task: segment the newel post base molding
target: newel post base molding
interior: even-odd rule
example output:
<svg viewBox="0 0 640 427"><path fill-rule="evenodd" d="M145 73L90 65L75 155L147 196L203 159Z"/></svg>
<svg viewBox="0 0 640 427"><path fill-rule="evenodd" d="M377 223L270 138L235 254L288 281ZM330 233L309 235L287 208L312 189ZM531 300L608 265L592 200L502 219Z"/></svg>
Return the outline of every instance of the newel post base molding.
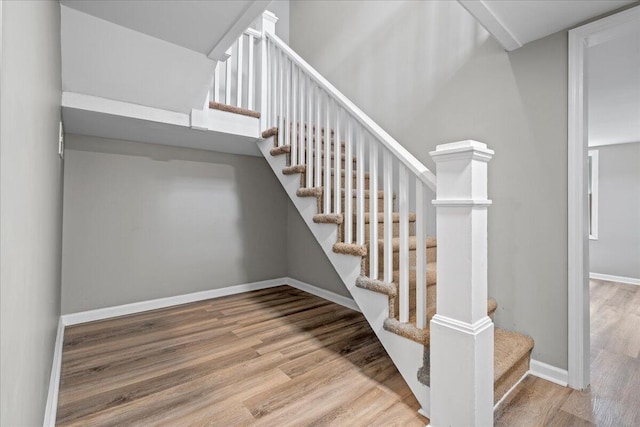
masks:
<svg viewBox="0 0 640 427"><path fill-rule="evenodd" d="M437 313L430 322L431 342L431 425L435 427L446 426L488 426L493 424L493 372L494 326L487 314L487 213L491 202L487 197L487 168L494 152L478 141L463 141L438 146L430 153L436 163L437 171L437 199L432 203L437 207L437 243L438 275Z"/></svg>

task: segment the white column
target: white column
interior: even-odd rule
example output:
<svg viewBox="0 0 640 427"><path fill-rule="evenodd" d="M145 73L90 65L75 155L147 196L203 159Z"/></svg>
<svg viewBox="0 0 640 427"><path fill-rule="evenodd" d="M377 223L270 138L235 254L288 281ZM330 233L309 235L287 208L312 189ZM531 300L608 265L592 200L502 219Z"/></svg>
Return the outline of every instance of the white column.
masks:
<svg viewBox="0 0 640 427"><path fill-rule="evenodd" d="M437 166L437 199L433 202L437 212L437 248L438 270L437 295L437 313L430 322L431 338L430 358L431 364L431 426L493 426L493 369L494 330L493 323L487 314L487 209L491 202L487 197L487 165L494 153L485 144L475 141L462 141L438 146L430 153Z"/></svg>
<svg viewBox="0 0 640 427"><path fill-rule="evenodd" d="M266 11L262 13L262 18L258 24L258 29L262 34L262 39L260 43L260 64L261 76L259 81L260 87L260 110L261 114L260 119L260 132L266 130L269 124L269 121L267 116L268 94L268 81L269 75L267 67L267 56L268 52L267 47L267 42L266 33L275 34L275 28L278 18L272 12Z"/></svg>

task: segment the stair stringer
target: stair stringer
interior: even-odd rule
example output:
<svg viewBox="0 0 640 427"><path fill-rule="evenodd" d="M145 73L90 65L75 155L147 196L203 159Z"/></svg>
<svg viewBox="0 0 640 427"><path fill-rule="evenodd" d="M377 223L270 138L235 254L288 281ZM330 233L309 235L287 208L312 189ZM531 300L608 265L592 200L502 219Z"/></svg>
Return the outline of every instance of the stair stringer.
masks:
<svg viewBox="0 0 640 427"><path fill-rule="evenodd" d="M257 144L259 149L308 227L322 248L327 257L343 282L381 343L415 396L427 417L430 411L430 388L418 381L418 371L423 367L424 359L424 346L416 342L387 331L383 327L384 320L389 316L389 300L387 296L361 288L356 287L356 280L361 272L361 259L351 255L336 254L333 250L333 245L337 242L338 234L338 228L333 224L318 224L313 222L313 217L317 213L317 199L310 197L297 197L296 192L300 187L300 174L286 175L281 172L287 165L285 156L271 156L270 151L273 146L273 137L266 139L258 139Z"/></svg>

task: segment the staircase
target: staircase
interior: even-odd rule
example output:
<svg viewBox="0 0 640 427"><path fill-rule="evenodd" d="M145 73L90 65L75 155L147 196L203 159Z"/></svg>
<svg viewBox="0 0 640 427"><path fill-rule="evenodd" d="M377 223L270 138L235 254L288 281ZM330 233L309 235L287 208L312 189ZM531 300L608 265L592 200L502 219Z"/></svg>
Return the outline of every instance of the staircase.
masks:
<svg viewBox="0 0 640 427"><path fill-rule="evenodd" d="M256 80L261 84L255 95L260 101L242 105L243 98L239 89L235 108L218 103L221 91L229 99L230 90L222 88L219 80L215 80L211 107L250 115L253 105L259 106L262 132L259 148L418 400L434 425L491 425L493 407L528 371L533 339L520 334L494 328L492 321L498 302L487 297L486 274L486 214L490 201L486 200L486 167L493 153L484 144L468 141L440 146L432 155L438 166L438 188L433 174L276 36L273 16L266 16L256 37L260 47L261 66L256 78L247 78L251 100ZM431 215L428 202L434 199L437 215ZM243 75L240 70L236 87L242 87ZM224 85L231 84L228 72Z"/></svg>

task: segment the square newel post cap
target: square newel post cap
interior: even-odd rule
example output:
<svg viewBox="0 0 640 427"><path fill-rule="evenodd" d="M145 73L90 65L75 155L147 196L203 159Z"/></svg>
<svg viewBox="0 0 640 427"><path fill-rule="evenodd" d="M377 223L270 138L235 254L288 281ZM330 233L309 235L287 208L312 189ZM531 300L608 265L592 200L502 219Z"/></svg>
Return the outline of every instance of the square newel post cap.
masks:
<svg viewBox="0 0 640 427"><path fill-rule="evenodd" d="M456 142L438 145L435 151L431 151L430 154L435 162L464 158L468 158L488 162L493 158L494 151L488 148L487 149L487 144L472 140L467 140Z"/></svg>
<svg viewBox="0 0 640 427"><path fill-rule="evenodd" d="M259 23L260 27L259 29L264 33L269 32L267 33L275 34L275 26L279 18L272 12L265 10L262 15L262 18Z"/></svg>

